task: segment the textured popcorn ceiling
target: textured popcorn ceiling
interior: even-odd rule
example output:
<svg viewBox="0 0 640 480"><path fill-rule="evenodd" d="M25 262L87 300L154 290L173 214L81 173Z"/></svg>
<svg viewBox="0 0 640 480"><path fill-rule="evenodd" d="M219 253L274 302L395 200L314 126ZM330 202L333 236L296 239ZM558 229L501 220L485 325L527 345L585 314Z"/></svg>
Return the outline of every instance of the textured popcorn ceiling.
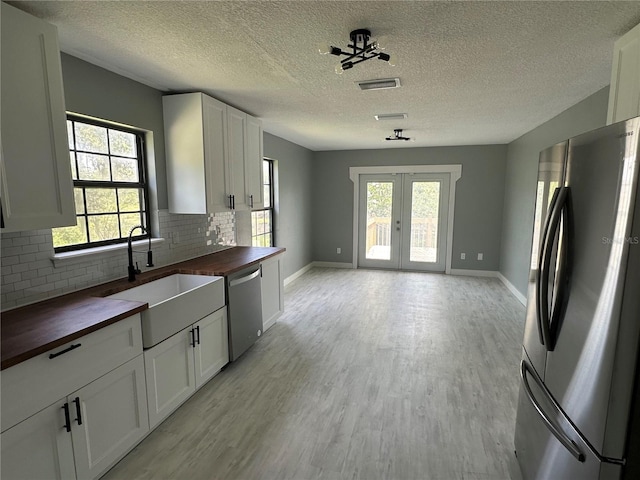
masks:
<svg viewBox="0 0 640 480"><path fill-rule="evenodd" d="M9 2L58 26L63 51L167 92L203 91L264 120L264 130L314 150L508 143L610 83L613 42L640 21L640 2L547 2L313 1L183 2L127 1ZM346 49L351 29L369 28L374 39L384 35L388 38L386 51L398 55L396 68L376 59L357 65L340 76L333 72L339 57L317 54L318 44L327 43ZM360 92L355 81L398 76L403 87L392 90ZM395 128L400 128L416 142L384 142ZM376 122L374 114L407 112L407 120Z"/></svg>

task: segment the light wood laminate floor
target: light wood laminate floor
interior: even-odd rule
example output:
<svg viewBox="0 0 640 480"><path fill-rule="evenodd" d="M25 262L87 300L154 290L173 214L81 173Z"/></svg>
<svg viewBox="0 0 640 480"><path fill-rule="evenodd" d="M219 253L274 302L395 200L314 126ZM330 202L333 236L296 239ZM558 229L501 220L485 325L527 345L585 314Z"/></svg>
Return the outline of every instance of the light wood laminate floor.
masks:
<svg viewBox="0 0 640 480"><path fill-rule="evenodd" d="M434 479L519 479L513 444L524 308L497 279L386 271L314 268L286 287L284 316L242 357L209 382L108 473L105 479Z"/></svg>

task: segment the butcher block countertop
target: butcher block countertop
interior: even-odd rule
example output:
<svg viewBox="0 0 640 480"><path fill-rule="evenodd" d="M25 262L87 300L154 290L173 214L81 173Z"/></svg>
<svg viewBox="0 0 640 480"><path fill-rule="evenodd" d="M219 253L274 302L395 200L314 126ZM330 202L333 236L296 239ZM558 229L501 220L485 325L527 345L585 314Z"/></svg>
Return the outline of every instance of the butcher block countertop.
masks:
<svg viewBox="0 0 640 480"><path fill-rule="evenodd" d="M2 313L0 350L1 358L1 369L7 368L65 344L87 334L147 309L149 304L141 302L101 298L175 273L226 276L284 252L285 248L271 247L232 247L225 250L138 274L134 282L129 282L125 276L121 279L11 310Z"/></svg>

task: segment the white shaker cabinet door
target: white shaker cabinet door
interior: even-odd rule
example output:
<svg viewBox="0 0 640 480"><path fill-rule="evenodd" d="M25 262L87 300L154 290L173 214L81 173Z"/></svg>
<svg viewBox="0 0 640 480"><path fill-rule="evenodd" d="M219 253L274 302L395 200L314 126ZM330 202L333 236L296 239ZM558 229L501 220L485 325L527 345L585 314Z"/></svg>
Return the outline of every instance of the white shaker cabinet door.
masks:
<svg viewBox="0 0 640 480"><path fill-rule="evenodd" d="M226 211L231 207L226 179L229 174L229 168L226 162L226 125L227 107L222 102L202 94L202 102L204 126L203 130L205 151L205 170L207 190L207 213Z"/></svg>
<svg viewBox="0 0 640 480"><path fill-rule="evenodd" d="M227 178L228 191L233 195L232 205L235 210L246 210L248 207L248 199L245 182L245 164L246 130L247 114L241 111L231 107L227 107L227 160L230 174Z"/></svg>
<svg viewBox="0 0 640 480"><path fill-rule="evenodd" d="M247 115L246 130L246 139L245 174L245 180L249 206L250 210L264 208L263 176L263 129L261 120Z"/></svg>
<svg viewBox="0 0 640 480"><path fill-rule="evenodd" d="M226 306L207 316L195 324L197 342L194 350L195 360L195 372L196 388L199 388L220 371L229 362L227 317Z"/></svg>
<svg viewBox="0 0 640 480"><path fill-rule="evenodd" d="M75 479L74 459L71 435L65 428L65 417L63 407L67 399L62 399L4 432L1 436L1 478L5 479L26 480L41 479L62 480Z"/></svg>
<svg viewBox="0 0 640 480"><path fill-rule="evenodd" d="M68 144L61 64L56 27L2 2L1 41L1 150L0 173L3 231L21 231L75 225L76 219Z"/></svg>
<svg viewBox="0 0 640 480"><path fill-rule="evenodd" d="M145 436L149 430L143 356L140 355L72 394L67 398L71 414L73 447L75 455L76 469L78 479L96 478L112 466Z"/></svg>
<svg viewBox="0 0 640 480"><path fill-rule="evenodd" d="M195 389L195 382L192 327L187 328L144 352L150 427L153 428L157 425L187 399L191 396Z"/></svg>

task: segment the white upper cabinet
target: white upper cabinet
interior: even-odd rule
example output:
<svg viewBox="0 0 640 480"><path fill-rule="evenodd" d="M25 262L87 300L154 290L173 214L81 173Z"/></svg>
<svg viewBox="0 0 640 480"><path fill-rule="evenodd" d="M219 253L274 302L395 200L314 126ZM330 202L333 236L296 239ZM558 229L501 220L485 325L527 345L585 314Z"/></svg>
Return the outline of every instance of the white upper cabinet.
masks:
<svg viewBox="0 0 640 480"><path fill-rule="evenodd" d="M245 161L247 142L246 130L247 128L247 114L232 107L227 106L228 157L230 176L229 175L228 191L232 198L233 208L239 210L246 210L248 207L248 194L246 190L245 177Z"/></svg>
<svg viewBox="0 0 640 480"><path fill-rule="evenodd" d="M246 139L245 174L246 191L248 196L248 204L250 209L260 209L264 207L263 188L263 130L261 120L251 116L247 115L246 128Z"/></svg>
<svg viewBox="0 0 640 480"><path fill-rule="evenodd" d="M243 112L201 93L190 93L163 97L169 202L169 208L172 213L187 213L200 214L231 210L245 210L251 207L252 200L255 208L262 208L262 129L260 121Z"/></svg>
<svg viewBox="0 0 640 480"><path fill-rule="evenodd" d="M169 198L169 208L172 213L202 214L212 212L221 211L230 207L226 194L225 170L226 166L225 143L226 131L226 105L201 93L164 96L163 100L167 169L167 182Z"/></svg>
<svg viewBox="0 0 640 480"><path fill-rule="evenodd" d="M66 118L60 56L56 27L2 2L1 7L1 157L0 166L3 231L20 231L74 225L76 221L66 124Z"/></svg>
<svg viewBox="0 0 640 480"><path fill-rule="evenodd" d="M608 107L607 124L613 123L631 118L640 115L640 24L616 41L614 48L613 64Z"/></svg>

